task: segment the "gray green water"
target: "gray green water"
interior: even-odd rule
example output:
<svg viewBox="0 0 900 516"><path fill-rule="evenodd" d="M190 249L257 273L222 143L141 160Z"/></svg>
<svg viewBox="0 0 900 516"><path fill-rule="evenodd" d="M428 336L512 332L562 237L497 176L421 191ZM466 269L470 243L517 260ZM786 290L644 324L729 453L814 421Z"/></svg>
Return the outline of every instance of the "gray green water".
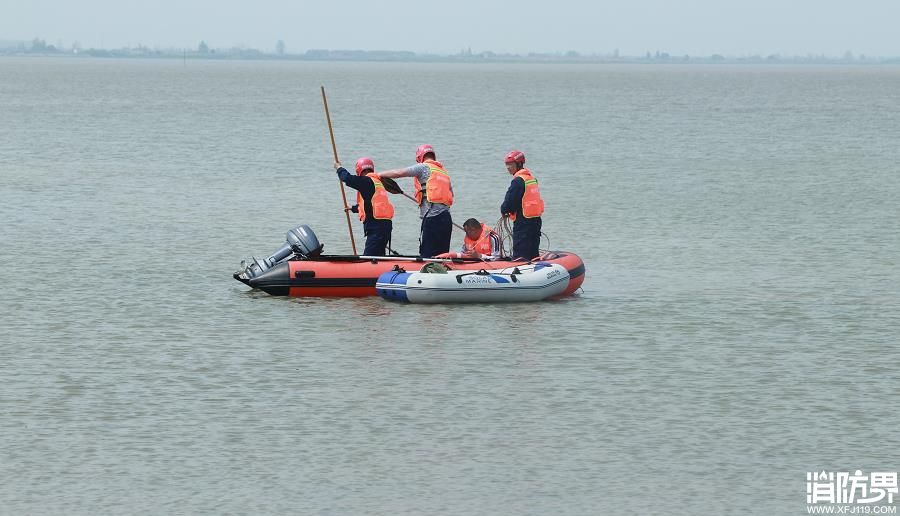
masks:
<svg viewBox="0 0 900 516"><path fill-rule="evenodd" d="M900 230L900 67L476 65L153 61L3 58L0 62L0 337L0 514L805 514L807 471L900 470L900 351ZM431 143L454 178L456 222L472 216L494 222L508 181L501 157L513 147L525 151L548 205L543 225L553 248L573 250L587 262L583 294L564 301L521 306L404 306L372 300L277 299L249 290L229 277L242 258L273 252L291 226L309 223L332 254L350 252L318 88L326 85L341 160L371 155L379 168L409 165L417 144ZM396 198L395 247L414 253L418 228L415 206Z"/></svg>

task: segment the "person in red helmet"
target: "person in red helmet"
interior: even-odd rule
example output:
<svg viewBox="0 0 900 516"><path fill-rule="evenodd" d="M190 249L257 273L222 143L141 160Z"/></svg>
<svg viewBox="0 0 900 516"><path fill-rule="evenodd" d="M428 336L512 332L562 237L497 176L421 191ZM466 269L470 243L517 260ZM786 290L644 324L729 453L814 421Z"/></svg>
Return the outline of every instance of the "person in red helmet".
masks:
<svg viewBox="0 0 900 516"><path fill-rule="evenodd" d="M357 204L349 209L358 214L363 226L366 239L363 255L370 256L386 256L386 249L389 245L391 238L394 209L388 198L387 192L375 170L373 159L364 157L356 161L356 176L352 175L345 169L336 163L336 171L339 179L349 187L357 190Z"/></svg>
<svg viewBox="0 0 900 516"><path fill-rule="evenodd" d="M539 255L542 221L541 216L544 211L544 203L540 195L537 181L531 173L525 166L525 154L514 149L505 156L505 163L508 173L513 176L512 180L500 209L502 216L508 216L513 222L513 245L512 256L518 259L530 260Z"/></svg>
<svg viewBox="0 0 900 516"><path fill-rule="evenodd" d="M432 146L425 144L418 147L416 154L416 164L405 168L382 171L379 176L386 178L412 177L416 191L415 198L420 207L421 224L419 253L421 257L432 257L449 251L452 228L452 218L449 209L453 202L453 191L449 175L440 162L436 161L436 156Z"/></svg>

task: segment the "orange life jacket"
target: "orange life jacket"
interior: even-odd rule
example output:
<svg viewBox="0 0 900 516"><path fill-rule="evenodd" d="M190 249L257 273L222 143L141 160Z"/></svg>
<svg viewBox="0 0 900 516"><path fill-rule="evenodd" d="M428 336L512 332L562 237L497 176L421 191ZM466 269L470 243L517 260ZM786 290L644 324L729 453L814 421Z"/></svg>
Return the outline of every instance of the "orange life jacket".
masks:
<svg viewBox="0 0 900 516"><path fill-rule="evenodd" d="M421 206L423 202L423 191L427 201L433 203L445 204L449 207L453 202L453 194L451 188L451 184L449 175L443 167L441 163L433 160L426 160L422 163L428 166L430 173L424 189L417 177L414 177L414 186L416 190L415 196L417 203Z"/></svg>
<svg viewBox="0 0 900 516"><path fill-rule="evenodd" d="M466 236L464 240L464 245L469 249L473 249L480 254L485 255L492 255L491 237L493 231L490 227L483 223L482 224L482 233L478 240L473 240Z"/></svg>
<svg viewBox="0 0 900 516"><path fill-rule="evenodd" d="M389 200L387 192L380 180L380 176L373 172L365 175L374 182L375 191L371 199L371 206L373 217L380 220L391 220L394 214L394 208ZM359 219L364 222L366 218L364 199L358 191L357 196L357 203L359 207Z"/></svg>
<svg viewBox="0 0 900 516"><path fill-rule="evenodd" d="M525 182L525 192L522 198L521 205L521 209L522 213L525 218L533 218L540 217L544 211L544 203L540 195L537 181L527 168L523 168L514 175L514 177L521 177ZM510 220L515 221L517 216L513 212L510 216Z"/></svg>

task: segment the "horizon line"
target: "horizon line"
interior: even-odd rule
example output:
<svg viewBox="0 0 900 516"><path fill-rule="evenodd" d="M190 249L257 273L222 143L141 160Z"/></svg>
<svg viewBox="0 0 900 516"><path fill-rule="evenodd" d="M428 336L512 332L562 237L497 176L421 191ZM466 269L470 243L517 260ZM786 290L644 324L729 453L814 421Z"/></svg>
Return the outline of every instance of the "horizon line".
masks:
<svg viewBox="0 0 900 516"><path fill-rule="evenodd" d="M196 46L148 45L141 43L110 47L100 46L83 47L77 40L69 45L56 46L39 37L28 40L0 38L0 53L12 51L35 53L42 51L65 53L74 51L87 52L147 51L203 54L208 53L237 53L241 52L256 53L269 57L291 57L296 58L320 53L393 54L424 58L439 58L480 57L503 58L552 57L576 59L594 58L611 59L680 59L689 58L734 60L767 58L784 59L819 59L838 60L895 59L900 55L880 54L869 54L847 50L840 55L821 52L790 53L780 52L729 53L723 52L697 53L693 54L656 49L637 54L621 53L618 48L608 51L579 51L575 50L555 51L498 52L488 49L473 52L471 45L456 52L428 52L398 49L307 48L299 52L289 52L281 38L268 50L241 44L229 46L211 46L202 38Z"/></svg>
<svg viewBox="0 0 900 516"><path fill-rule="evenodd" d="M403 50L317 49L309 49L302 53L264 51L250 47L215 48L203 50L173 47L163 48L152 48L141 45L135 47L58 49L53 44L42 48L0 47L0 55L39 56L131 57L186 57L210 59L230 58L288 60L347 60L382 61L462 60L466 61L535 60L544 60L582 62L598 61L609 62L676 62L701 61L724 62L756 61L779 62L827 62L864 63L893 62L899 60L900 56L855 54L850 51L841 56L821 54L792 55L779 53L735 55L715 53L707 55L673 54L666 52L647 52L643 55L632 55L609 53L597 53L587 54L574 51L559 52L498 53L491 51L472 53L421 53Z"/></svg>

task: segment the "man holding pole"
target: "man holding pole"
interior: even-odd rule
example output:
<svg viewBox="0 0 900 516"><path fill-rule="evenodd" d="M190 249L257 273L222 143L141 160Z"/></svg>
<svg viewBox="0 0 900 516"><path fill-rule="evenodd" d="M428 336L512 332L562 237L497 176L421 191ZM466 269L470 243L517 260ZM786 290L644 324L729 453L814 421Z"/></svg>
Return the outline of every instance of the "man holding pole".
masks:
<svg viewBox="0 0 900 516"><path fill-rule="evenodd" d="M364 256L386 256L386 249L390 245L394 208L388 198L387 192L380 179L379 175L375 173L373 159L364 157L356 161L356 176L351 175L345 168L336 163L336 172L340 180L349 187L357 190L357 204L348 209L359 214L360 221L363 223L364 233L366 237Z"/></svg>

